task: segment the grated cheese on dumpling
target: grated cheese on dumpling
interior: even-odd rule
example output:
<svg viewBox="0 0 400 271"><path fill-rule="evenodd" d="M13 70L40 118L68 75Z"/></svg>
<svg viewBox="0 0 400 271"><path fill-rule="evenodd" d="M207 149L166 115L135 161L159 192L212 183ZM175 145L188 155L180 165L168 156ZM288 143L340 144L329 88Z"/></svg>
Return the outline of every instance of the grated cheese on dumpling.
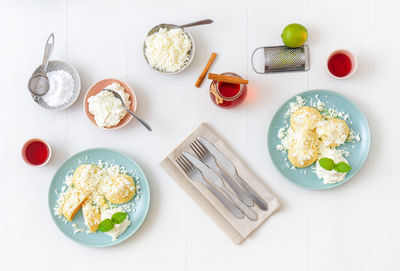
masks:
<svg viewBox="0 0 400 271"><path fill-rule="evenodd" d="M332 118L327 120L322 120L318 123L316 131L317 135L321 140L324 145L330 147L336 147L341 145L345 142L349 135L349 128L345 120L340 119Z"/></svg>

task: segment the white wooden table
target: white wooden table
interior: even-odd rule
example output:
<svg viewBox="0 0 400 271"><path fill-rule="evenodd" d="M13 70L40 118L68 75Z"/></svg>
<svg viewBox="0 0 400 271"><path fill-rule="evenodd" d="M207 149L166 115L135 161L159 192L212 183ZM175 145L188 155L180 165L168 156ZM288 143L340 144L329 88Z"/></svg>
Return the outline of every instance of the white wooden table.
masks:
<svg viewBox="0 0 400 271"><path fill-rule="evenodd" d="M202 0L198 1L172 0L167 1L91 0L0 0L0 72L1 76L0 135L0 211L0 270L161 270L167 268L177 270L318 270L400 270L400 221L399 136L400 93L398 86L400 56L398 52L400 18L398 14L399 4L393 0L323 1L319 0L273 1ZM361 107L371 125L372 143L369 157L362 170L347 184L329 191L308 191L285 180L274 167L267 152L267 128L274 113L285 100L299 92L317 88L330 89L346 95ZM151 208L143 225L133 237L118 246L102 249L84 247L66 238L52 222L47 205L48 189L52 176L65 159L77 152L94 147L109 147L127 153L141 165L148 177L152 195ZM202 122L210 123L263 180L281 200L282 208L241 246L236 246L163 171L157 163ZM84 93L93 82L110 77L126 80L135 89L138 100L138 113L152 124L154 130L151 134L134 121L119 131L102 131L91 124L84 114L82 105ZM52 58L69 62L79 70L82 82L81 96L71 108L60 112L45 111L33 102L26 87L31 72L41 62L44 44L50 32L55 32L56 42ZM180 24L206 18L214 18L214 24L190 29L196 43L196 56L189 68L179 75L164 76L151 71L142 55L143 40L148 30L159 23L168 22ZM250 54L255 47L281 44L280 34L284 26L293 22L303 23L308 29L311 58L311 71L258 76L250 67ZM233 110L220 110L209 100L207 81L200 90L193 86L212 51L218 53L212 72L234 71L250 80L251 94L245 105ZM347 48L357 54L359 65L353 78L341 81L330 78L324 68L327 55L336 48ZM41 137L51 144L54 154L50 163L41 169L28 166L21 159L20 150L23 143L31 137Z"/></svg>

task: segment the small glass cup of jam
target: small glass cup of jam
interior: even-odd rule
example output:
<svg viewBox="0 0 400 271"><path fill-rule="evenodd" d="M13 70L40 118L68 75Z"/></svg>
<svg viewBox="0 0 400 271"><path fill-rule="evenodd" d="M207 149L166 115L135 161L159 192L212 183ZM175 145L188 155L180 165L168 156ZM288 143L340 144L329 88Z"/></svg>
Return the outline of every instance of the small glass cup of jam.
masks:
<svg viewBox="0 0 400 271"><path fill-rule="evenodd" d="M329 55L326 66L329 75L336 79L344 79L348 78L353 75L357 67L357 60L355 55L348 50L340 49L341 50L336 50Z"/></svg>
<svg viewBox="0 0 400 271"><path fill-rule="evenodd" d="M232 83L220 82L214 80L211 82L209 91L211 99L216 105L222 108L232 108L237 106L243 102L247 94L247 86L244 84L236 84ZM244 79L240 75L230 72L222 73L222 75L230 76L239 78Z"/></svg>
<svg viewBox="0 0 400 271"><path fill-rule="evenodd" d="M51 155L51 149L49 145L49 144L42 140L37 138L36 138L29 140L23 145L22 150L22 157L25 162L29 165L38 167L43 166L49 162Z"/></svg>

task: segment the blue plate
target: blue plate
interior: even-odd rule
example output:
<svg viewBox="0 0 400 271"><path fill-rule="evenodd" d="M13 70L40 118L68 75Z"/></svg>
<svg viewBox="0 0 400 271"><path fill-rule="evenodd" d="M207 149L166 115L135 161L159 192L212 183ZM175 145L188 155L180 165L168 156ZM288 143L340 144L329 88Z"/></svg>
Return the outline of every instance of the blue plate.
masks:
<svg viewBox="0 0 400 271"><path fill-rule="evenodd" d="M76 154L71 157L63 163L54 176L50 185L48 200L50 213L54 221L60 230L69 238L81 244L93 247L105 247L115 245L125 240L134 234L144 221L149 207L150 199L150 191L146 177L141 168L132 159L125 155L113 150L100 148L96 148L83 151ZM55 191L61 192L62 187L64 186L65 176L78 167L82 163L96 163L100 160L121 166L134 173L132 174L136 185L140 185L140 190L132 199L135 203L134 209L128 213L131 224L122 235L119 236L117 240L112 241L111 237L102 232L98 232L91 234L81 232L74 234L74 230L72 224L77 224L79 228L85 228L82 210L79 210L72 221L66 223L54 214L53 209L56 206L57 198Z"/></svg>
<svg viewBox="0 0 400 271"><path fill-rule="evenodd" d="M370 146L370 130L367 120L359 108L352 102L345 97L333 91L321 90L314 90L301 93L290 99L282 105L273 118L268 131L268 147L271 158L274 164L281 174L291 181L305 188L317 190L328 189L336 187L346 182L356 174L362 166L367 158ZM321 101L325 103L327 108L335 108L350 115L350 121L347 121L349 128L360 134L361 141L353 143L347 142L339 148L344 148L351 153L347 159L353 170L348 172L344 180L341 182L333 184L324 184L322 180L317 177L310 167L303 169L292 169L287 166L287 155L276 149L276 145L280 144L280 140L277 135L280 128L285 126L285 122L284 115L287 111L289 107L289 103L296 100L296 96L300 96L307 101L308 106L311 98L315 98L316 94Z"/></svg>

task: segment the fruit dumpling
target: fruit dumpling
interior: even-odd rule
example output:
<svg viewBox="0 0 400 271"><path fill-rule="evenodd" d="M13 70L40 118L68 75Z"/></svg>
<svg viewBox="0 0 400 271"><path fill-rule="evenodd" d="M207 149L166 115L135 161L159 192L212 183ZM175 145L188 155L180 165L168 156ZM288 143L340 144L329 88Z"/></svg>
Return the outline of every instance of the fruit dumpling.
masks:
<svg viewBox="0 0 400 271"><path fill-rule="evenodd" d="M294 131L291 144L288 150L288 158L292 165L298 168L304 168L309 166L313 164L318 158L318 139L316 136L315 132L305 129L300 130L296 130Z"/></svg>
<svg viewBox="0 0 400 271"><path fill-rule="evenodd" d="M307 129L315 131L316 127L317 129L317 124L322 120L322 116L320 112L316 109L312 107L306 106L304 106L295 111L292 115L290 119L290 123L293 130L298 130Z"/></svg>
<svg viewBox="0 0 400 271"><path fill-rule="evenodd" d="M316 130L317 136L320 138L323 145L331 148L339 146L344 144L349 135L349 128L346 122L342 119L330 118L332 119L323 120L318 123Z"/></svg>
<svg viewBox="0 0 400 271"><path fill-rule="evenodd" d="M88 194L83 193L75 188L71 188L69 192L69 194L64 204L62 209L62 213L64 216L68 221L72 221L72 220L76 213L81 207L84 202L88 197Z"/></svg>
<svg viewBox="0 0 400 271"><path fill-rule="evenodd" d="M99 179L95 177L99 169L96 165L90 164L83 164L79 166L78 167L73 174L72 179L72 183L76 189L84 193L92 193L97 190L98 182L99 184Z"/></svg>
<svg viewBox="0 0 400 271"><path fill-rule="evenodd" d="M99 208L95 205L94 204L92 200L88 199L83 203L82 208L85 224L89 229L90 232L96 232L101 221L101 213Z"/></svg>
<svg viewBox="0 0 400 271"><path fill-rule="evenodd" d="M103 187L103 192L107 200L115 204L121 204L125 203L129 201L134 197L136 190L134 181L132 177L128 175L124 174L120 174L116 176L113 176L110 180L105 183Z"/></svg>

